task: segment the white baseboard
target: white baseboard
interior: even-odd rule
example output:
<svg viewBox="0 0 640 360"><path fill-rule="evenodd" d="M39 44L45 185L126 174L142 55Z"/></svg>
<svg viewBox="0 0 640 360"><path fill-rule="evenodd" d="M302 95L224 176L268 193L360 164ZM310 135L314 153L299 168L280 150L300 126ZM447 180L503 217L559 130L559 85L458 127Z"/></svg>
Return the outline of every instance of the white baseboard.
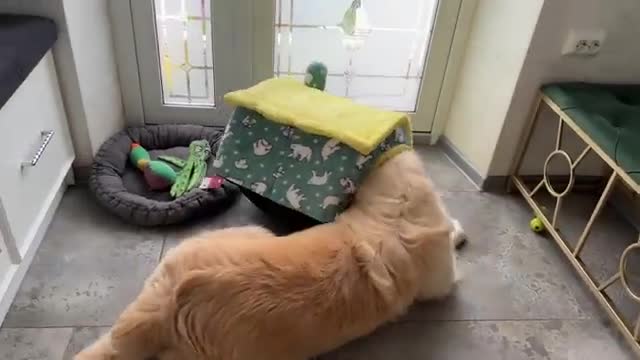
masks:
<svg viewBox="0 0 640 360"><path fill-rule="evenodd" d="M29 239L21 250L22 260L19 264L11 266L9 273L5 276L5 280L0 286L0 325L1 325L8 311L27 272L52 220L67 187L66 177L71 167L71 161L63 168L68 169L63 172L57 181L59 185L48 197L46 202L47 206L43 208L38 217L33 230L29 232L28 237Z"/></svg>
<svg viewBox="0 0 640 360"><path fill-rule="evenodd" d="M438 141L438 144L445 154L458 169L479 189L484 189L483 185L484 185L486 179L478 172L472 164L458 148L445 136L441 136Z"/></svg>

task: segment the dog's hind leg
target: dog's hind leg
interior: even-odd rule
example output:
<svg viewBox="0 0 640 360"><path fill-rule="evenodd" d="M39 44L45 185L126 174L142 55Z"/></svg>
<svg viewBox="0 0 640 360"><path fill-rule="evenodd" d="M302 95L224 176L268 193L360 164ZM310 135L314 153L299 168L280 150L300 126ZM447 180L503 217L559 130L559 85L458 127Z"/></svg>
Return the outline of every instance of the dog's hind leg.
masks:
<svg viewBox="0 0 640 360"><path fill-rule="evenodd" d="M84 350L75 357L76 360L135 360L146 359L156 355L164 348L166 339L166 316L171 298L171 284L164 269L158 269L154 275L146 282L144 288L135 300L122 313L109 333L105 335L92 345Z"/></svg>
<svg viewBox="0 0 640 360"><path fill-rule="evenodd" d="M429 251L429 265L425 273L419 275L421 284L417 298L422 301L427 300L444 298L452 292L459 277L456 264L456 256L454 247L454 243L450 237L439 239L433 247Z"/></svg>
<svg viewBox="0 0 640 360"><path fill-rule="evenodd" d="M167 344L165 343L169 337L167 325L167 315L171 310L173 283L171 279L169 267L161 265L147 281L143 289L134 302L129 305L121 315L113 327L111 333L111 343L120 355L119 359L145 359L157 355Z"/></svg>
<svg viewBox="0 0 640 360"><path fill-rule="evenodd" d="M74 360L98 360L113 359L117 359L117 354L111 343L110 334L105 334L90 346L86 348L74 357Z"/></svg>

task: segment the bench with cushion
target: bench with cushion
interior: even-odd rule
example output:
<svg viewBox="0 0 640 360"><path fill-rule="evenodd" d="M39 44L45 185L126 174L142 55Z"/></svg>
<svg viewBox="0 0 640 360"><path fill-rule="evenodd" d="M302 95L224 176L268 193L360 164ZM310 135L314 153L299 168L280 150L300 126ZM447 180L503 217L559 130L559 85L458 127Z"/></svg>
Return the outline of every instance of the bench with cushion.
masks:
<svg viewBox="0 0 640 360"><path fill-rule="evenodd" d="M543 89L543 93L551 100L566 114L617 164L637 183L640 182L640 85L599 85L579 83L547 85Z"/></svg>
<svg viewBox="0 0 640 360"><path fill-rule="evenodd" d="M594 223L605 206L617 183L622 183L635 194L640 194L640 85L589 84L585 83L562 83L546 85L542 88L538 95L536 104L510 179L510 183L516 187L527 201L573 266L636 352L640 354L640 317L632 324L623 321L616 305L605 292L612 284L619 283L632 300L640 304L640 296L629 287L625 270L629 253L640 249L640 241L630 244L622 254L602 253L601 256L620 256L618 269L604 281L597 280L591 274L596 272L588 269L581 257L581 252L587 241ZM563 199L573 190L576 166L591 152L595 153L611 168L606 185L575 246L565 238L557 220L562 207ZM544 166L542 179L530 188L519 172L527 149L537 145L530 142L535 125L538 119L537 115L541 104L547 105L559 116L559 122L555 148L548 156ZM568 184L561 192L553 189L546 169L554 157L564 158L570 170ZM586 144L580 155L572 157L568 152L562 149L562 131L568 127ZM538 202L534 196L545 188L556 201L552 216L547 216L543 210L544 206Z"/></svg>

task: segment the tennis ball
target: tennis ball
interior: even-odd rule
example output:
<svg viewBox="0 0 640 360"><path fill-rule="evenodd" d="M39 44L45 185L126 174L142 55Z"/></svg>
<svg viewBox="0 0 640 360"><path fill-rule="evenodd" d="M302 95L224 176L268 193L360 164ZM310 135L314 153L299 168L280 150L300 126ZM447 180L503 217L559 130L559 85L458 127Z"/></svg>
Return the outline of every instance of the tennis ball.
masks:
<svg viewBox="0 0 640 360"><path fill-rule="evenodd" d="M545 227L543 223L538 217L534 217L530 222L529 225L532 231L539 233L545 230Z"/></svg>

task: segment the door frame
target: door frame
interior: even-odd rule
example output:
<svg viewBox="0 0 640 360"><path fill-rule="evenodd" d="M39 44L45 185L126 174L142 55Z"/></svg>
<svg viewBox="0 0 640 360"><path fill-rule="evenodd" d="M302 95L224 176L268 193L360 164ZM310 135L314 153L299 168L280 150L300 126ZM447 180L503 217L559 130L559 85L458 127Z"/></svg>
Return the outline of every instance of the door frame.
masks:
<svg viewBox="0 0 640 360"><path fill-rule="evenodd" d="M463 0L439 0L435 15L431 38L423 72L419 95L417 101L417 107L415 113L411 113L414 132L423 133L430 133L433 128L435 116L449 58L451 46L458 16Z"/></svg>
<svg viewBox="0 0 640 360"><path fill-rule="evenodd" d="M477 4L479 0L462 0L459 5L458 16L457 16L451 40L445 69L435 110L431 131L427 142L431 145L435 145L446 130L446 125L449 118L450 108L456 88L459 71L461 67L467 45L468 37L472 29L473 20Z"/></svg>
<svg viewBox="0 0 640 360"><path fill-rule="evenodd" d="M138 69L138 60L136 49L131 6L131 0L124 1L108 1L109 5L114 51L119 77L125 119L127 126L143 126L145 119L140 80L140 75Z"/></svg>
<svg viewBox="0 0 640 360"><path fill-rule="evenodd" d="M122 91L125 114L128 124L143 125L147 119L151 123L169 123L181 118L190 120L194 123L210 124L210 118L223 119L229 118L232 108L224 104L223 97L226 92L240 88L248 87L255 83L253 75L253 47L252 38L256 30L241 28L241 24L253 24L254 13L253 6L254 0L235 0L231 2L223 0L211 1L211 13L225 14L219 17L212 23L213 45L219 49L230 49L227 51L213 50L213 62L219 70L214 74L215 107L197 106L165 105L161 100L162 92L160 61L157 57L157 40L156 28L142 28L140 23L156 23L151 4L140 1L127 0L110 2L110 14L112 19L114 43ZM221 127L223 122L210 125Z"/></svg>
<svg viewBox="0 0 640 360"><path fill-rule="evenodd" d="M421 89L418 102L433 109L425 113L433 119L430 129L415 127L416 134L428 135L433 145L444 132L458 74L476 6L478 0L440 0L434 31L425 68L425 74L429 71L441 73L441 77L429 80L429 84ZM145 114L143 105L142 92L134 34L131 6L132 0L109 2L114 46L121 87L123 104L126 121L128 126L139 126L144 125ZM254 0L233 0L243 2L242 8L245 13L236 16L251 16L252 31L246 33L253 35L251 51L246 54L252 60L252 69L249 75L250 83L255 83L272 76L273 69L274 23L273 15L276 1ZM268 58L264 56L254 56L258 54L271 54ZM263 31L267 27L271 31ZM430 98L427 104L426 97Z"/></svg>
<svg viewBox="0 0 640 360"><path fill-rule="evenodd" d="M231 107L224 104L223 97L225 93L251 84L250 71L252 64L250 58L246 57L243 46L236 46L233 41L239 38L238 43L250 48L250 43L244 43L243 34L236 32L237 28L241 23L238 18L238 6L242 7L247 1L232 1L218 0L210 2L210 31L213 36L209 40L212 47L213 81L212 88L214 105L204 104L198 105L167 104L163 88L163 73L160 56L158 26L156 16L160 9L156 9L153 1L130 1L132 11L134 32L139 63L145 65L139 67L145 118L150 123L166 124L181 119L189 123L224 126L232 111ZM212 14L224 14L213 19Z"/></svg>

